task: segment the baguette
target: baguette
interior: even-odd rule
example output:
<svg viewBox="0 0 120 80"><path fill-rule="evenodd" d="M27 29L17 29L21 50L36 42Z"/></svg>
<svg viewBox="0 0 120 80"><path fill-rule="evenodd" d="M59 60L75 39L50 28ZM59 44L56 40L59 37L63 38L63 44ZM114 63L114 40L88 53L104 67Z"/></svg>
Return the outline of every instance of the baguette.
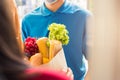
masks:
<svg viewBox="0 0 120 80"><path fill-rule="evenodd" d="M30 57L30 64L35 67L37 67L42 64L43 64L43 57L41 53L37 53L33 55Z"/></svg>
<svg viewBox="0 0 120 80"><path fill-rule="evenodd" d="M50 40L49 55L49 59L51 60L62 48L62 43L60 41L56 40Z"/></svg>
<svg viewBox="0 0 120 80"><path fill-rule="evenodd" d="M30 61L31 65L36 66L41 65L43 63L44 64L49 62L62 48L62 43L60 41L56 40L49 40L50 45L49 46L48 48L47 41L48 43L48 38L44 37L41 38L39 38L36 42L38 46L39 50L39 52L40 52L42 56L42 58L39 53L39 55L37 54L36 54L32 56L31 55Z"/></svg>
<svg viewBox="0 0 120 80"><path fill-rule="evenodd" d="M38 46L40 54L41 52L44 58L49 58L49 47L47 45L48 38L46 37L41 37L43 38L39 38L36 42Z"/></svg>

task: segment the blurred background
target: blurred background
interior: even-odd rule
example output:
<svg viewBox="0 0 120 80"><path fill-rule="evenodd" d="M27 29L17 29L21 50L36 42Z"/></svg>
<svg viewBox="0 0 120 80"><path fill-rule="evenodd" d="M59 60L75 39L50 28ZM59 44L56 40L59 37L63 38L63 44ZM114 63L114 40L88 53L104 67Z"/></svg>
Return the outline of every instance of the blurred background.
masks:
<svg viewBox="0 0 120 80"><path fill-rule="evenodd" d="M23 18L24 15L34 9L42 4L44 0L15 0L17 4L19 14L20 18ZM71 2L76 4L86 9L87 7L87 0L69 0L67 1L71 1Z"/></svg>
<svg viewBox="0 0 120 80"><path fill-rule="evenodd" d="M89 77L88 80L120 80L120 4L119 6L120 0L68 0L86 9L88 9L93 13L94 25L88 28L88 34L90 37L88 41L89 51L89 69L88 73ZM19 14L20 15L20 19L22 19L25 14L37 7L41 5L43 0L16 0L17 5Z"/></svg>

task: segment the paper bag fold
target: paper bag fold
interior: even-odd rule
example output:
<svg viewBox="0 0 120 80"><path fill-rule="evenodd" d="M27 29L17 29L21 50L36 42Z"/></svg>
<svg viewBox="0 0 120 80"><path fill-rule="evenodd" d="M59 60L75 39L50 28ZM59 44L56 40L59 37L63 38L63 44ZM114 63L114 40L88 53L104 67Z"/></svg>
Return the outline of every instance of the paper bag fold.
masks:
<svg viewBox="0 0 120 80"><path fill-rule="evenodd" d="M54 56L51 60L51 61L46 64L47 66L56 70L59 70L65 68L63 69L67 69L67 65L64 53L64 50L62 49L55 55L57 56Z"/></svg>

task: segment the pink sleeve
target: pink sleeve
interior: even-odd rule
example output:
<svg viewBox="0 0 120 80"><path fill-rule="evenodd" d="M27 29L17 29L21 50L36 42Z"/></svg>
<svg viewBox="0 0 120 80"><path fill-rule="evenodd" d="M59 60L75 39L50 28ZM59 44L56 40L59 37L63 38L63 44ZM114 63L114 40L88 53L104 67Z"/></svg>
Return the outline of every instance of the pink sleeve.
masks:
<svg viewBox="0 0 120 80"><path fill-rule="evenodd" d="M24 72L28 75L27 80L70 80L65 74L65 73L57 71L49 70L42 69L34 68L30 68L32 69L28 69Z"/></svg>

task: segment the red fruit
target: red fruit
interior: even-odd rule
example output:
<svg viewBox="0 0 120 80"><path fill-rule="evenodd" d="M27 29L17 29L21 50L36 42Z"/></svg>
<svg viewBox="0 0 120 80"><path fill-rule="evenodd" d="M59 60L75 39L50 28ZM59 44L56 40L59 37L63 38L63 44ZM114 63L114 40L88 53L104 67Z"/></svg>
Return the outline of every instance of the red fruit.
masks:
<svg viewBox="0 0 120 80"><path fill-rule="evenodd" d="M36 43L36 38L34 38L28 37L27 39L26 37L25 44L25 54L26 52L28 56L29 54L29 57L35 54L36 53L38 53L38 47Z"/></svg>

